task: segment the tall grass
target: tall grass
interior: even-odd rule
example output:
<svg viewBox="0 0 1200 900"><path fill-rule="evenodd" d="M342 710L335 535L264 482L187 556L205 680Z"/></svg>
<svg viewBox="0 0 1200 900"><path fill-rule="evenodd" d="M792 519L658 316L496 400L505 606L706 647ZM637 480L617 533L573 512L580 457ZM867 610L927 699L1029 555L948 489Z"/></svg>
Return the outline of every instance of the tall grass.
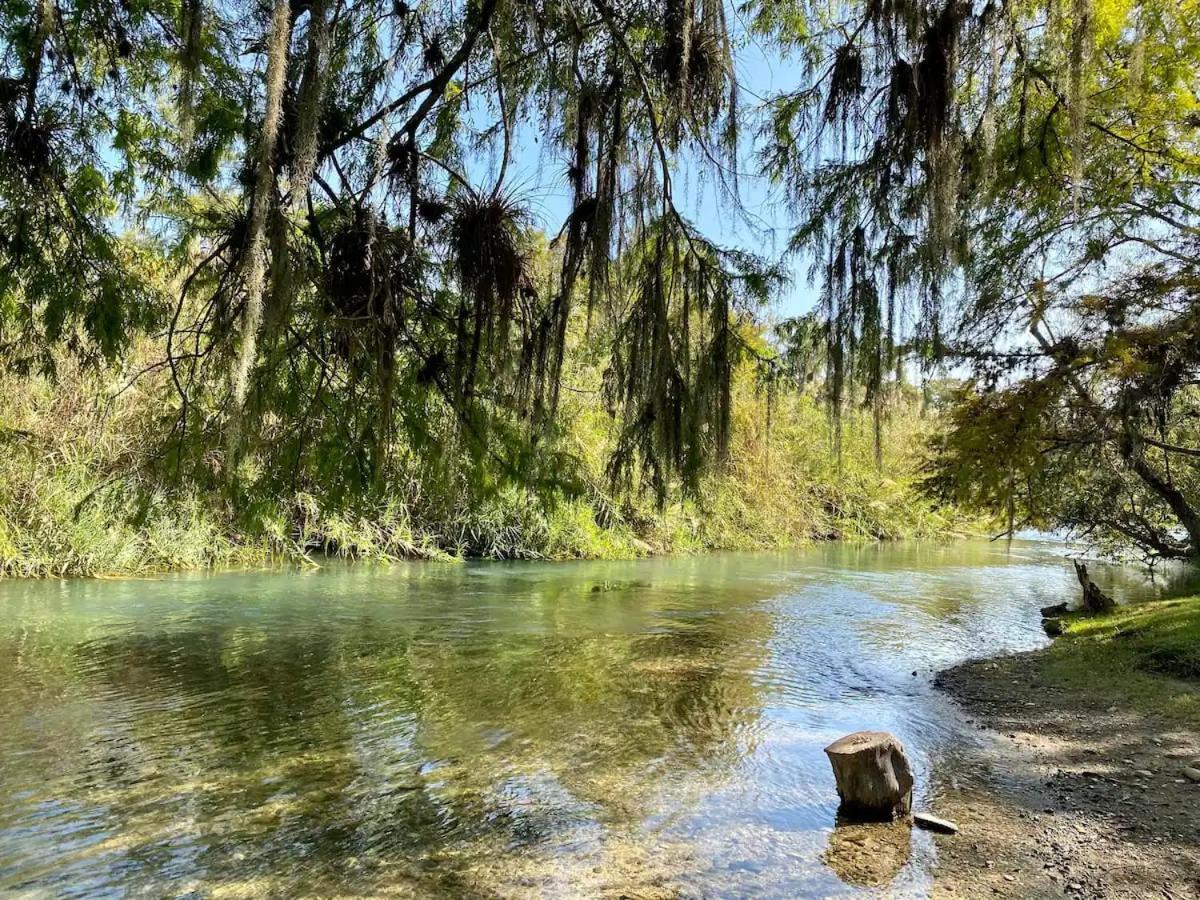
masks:
<svg viewBox="0 0 1200 900"><path fill-rule="evenodd" d="M97 378L68 370L58 379L6 377L0 385L3 404L0 408L0 574L11 576L43 576L120 573L132 574L167 569L192 568L232 562L240 555L214 510L195 494L169 494L144 481L139 471L143 449L136 441L140 428L126 414L134 409L130 402L101 404Z"/></svg>
<svg viewBox="0 0 1200 900"><path fill-rule="evenodd" d="M876 463L870 418L852 411L844 417L841 457L834 453L830 417L820 402L807 394L785 394L769 410L750 369L741 373L735 391L733 441L727 468L704 479L699 495L684 498L676 488L661 508L650 493L618 497L609 494L604 473L616 428L591 391L580 390L566 404L560 448L579 463L572 489L494 478L485 488L467 478L423 479L421 467L391 481L383 496L334 501L313 487L255 499L248 509L233 509L217 488L151 475L170 396L164 378L147 377L130 386L114 374L78 370L65 363L55 378L7 376L0 382L0 574L11 576L131 574L337 555L360 559L465 556L523 559L609 558L704 550L776 548L829 539L882 540L948 536L976 524L958 510L936 507L915 488L927 438L937 421L921 417L912 398L894 400L880 467ZM396 470L402 472L414 449L398 446Z"/></svg>

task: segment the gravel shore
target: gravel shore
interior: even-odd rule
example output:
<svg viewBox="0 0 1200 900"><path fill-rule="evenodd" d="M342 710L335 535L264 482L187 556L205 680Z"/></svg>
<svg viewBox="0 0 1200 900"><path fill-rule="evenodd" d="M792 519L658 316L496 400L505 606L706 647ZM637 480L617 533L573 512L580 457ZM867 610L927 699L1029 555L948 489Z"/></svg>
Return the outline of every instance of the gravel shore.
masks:
<svg viewBox="0 0 1200 900"><path fill-rule="evenodd" d="M1180 722L1084 684L1052 681L1044 665L1046 650L994 659L969 662L938 674L936 685L959 701L983 738L978 746L964 748L939 764L934 811L960 824L960 834L937 838L938 858L933 892L935 897L960 898L985 896L1115 898L1200 898L1200 787L1184 770L1200 757L1200 722ZM1178 682L1180 691L1195 689Z"/></svg>

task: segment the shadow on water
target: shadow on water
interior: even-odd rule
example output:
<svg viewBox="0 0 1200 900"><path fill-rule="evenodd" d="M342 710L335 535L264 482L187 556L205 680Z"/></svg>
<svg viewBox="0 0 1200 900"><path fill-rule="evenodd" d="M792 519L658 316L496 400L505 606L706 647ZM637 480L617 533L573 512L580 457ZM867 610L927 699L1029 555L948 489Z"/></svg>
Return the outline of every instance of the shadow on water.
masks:
<svg viewBox="0 0 1200 900"><path fill-rule="evenodd" d="M12 583L0 589L0 887L78 896L143 891L204 895L371 893L472 895L746 893L788 896L891 885L899 894L925 891L932 845L902 828L831 828L837 799L821 748L842 733L867 726L895 731L909 747L922 785L932 758L961 728L954 710L928 686L931 672L968 656L1037 646L1043 641L1035 611L1074 584L1057 545L1018 544L1009 552L997 545L825 547L797 553L570 564L423 564L382 569L333 567L321 573L241 573L118 582Z"/></svg>

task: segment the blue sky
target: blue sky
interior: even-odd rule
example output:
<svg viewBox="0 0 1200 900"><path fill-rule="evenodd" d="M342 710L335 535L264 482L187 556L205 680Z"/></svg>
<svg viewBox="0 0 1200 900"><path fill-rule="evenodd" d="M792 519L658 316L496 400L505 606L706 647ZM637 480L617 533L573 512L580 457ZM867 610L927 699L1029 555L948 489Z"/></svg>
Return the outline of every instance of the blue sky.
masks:
<svg viewBox="0 0 1200 900"><path fill-rule="evenodd" d="M774 259L783 254L790 233L789 218L781 189L752 174L757 170L751 143L756 126L755 109L762 99L796 86L800 76L797 66L745 35L743 30L735 56L741 96L742 137L739 194L750 218L759 224L753 230L718 203L717 188L699 167L681 163L673 174L675 198L680 211L713 240L723 245L740 247ZM533 210L548 233L555 234L570 211L570 194L566 179L567 161L560 147L551 146L530 126L518 127L513 158L506 182L532 201ZM793 316L813 308L817 294L806 278L807 262L795 258L789 263L794 276L771 312L778 317ZM499 161L493 160L491 166L480 160L481 181L492 179Z"/></svg>

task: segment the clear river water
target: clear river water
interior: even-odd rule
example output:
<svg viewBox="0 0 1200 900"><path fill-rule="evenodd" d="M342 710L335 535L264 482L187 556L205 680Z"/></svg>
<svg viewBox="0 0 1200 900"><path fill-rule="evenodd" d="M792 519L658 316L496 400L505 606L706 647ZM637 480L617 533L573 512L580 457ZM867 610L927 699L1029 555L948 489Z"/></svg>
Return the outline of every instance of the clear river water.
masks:
<svg viewBox="0 0 1200 900"><path fill-rule="evenodd" d="M930 681L935 671L964 659L1043 645L1037 608L1079 592L1061 543L1021 542L875 546L829 545L783 554L722 555L603 563L472 563L326 567L318 571L245 572L129 580L0 582L0 891L35 896L632 896L846 896L867 888L838 867L834 782L821 748L846 732L867 728L893 731L906 743L917 772L917 806L936 806L934 771L957 742L981 739ZM928 890L935 848L929 836L907 831L889 882L893 894L919 896ZM1096 579L1123 598L1149 596L1164 589L1130 570L1100 567Z"/></svg>

